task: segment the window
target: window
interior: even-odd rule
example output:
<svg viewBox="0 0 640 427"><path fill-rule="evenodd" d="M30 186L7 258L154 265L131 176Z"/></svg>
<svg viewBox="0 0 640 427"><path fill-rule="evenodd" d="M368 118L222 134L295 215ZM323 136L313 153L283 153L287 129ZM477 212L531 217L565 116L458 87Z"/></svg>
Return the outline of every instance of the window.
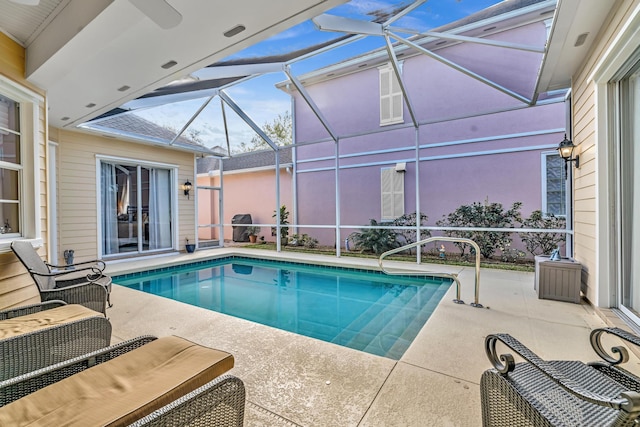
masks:
<svg viewBox="0 0 640 427"><path fill-rule="evenodd" d="M19 236L21 231L20 180L20 176L22 169L22 164L20 148L20 105L15 101L0 94L0 231L1 237Z"/></svg>
<svg viewBox="0 0 640 427"><path fill-rule="evenodd" d="M556 216L566 216L566 186L564 164L564 160L555 152L543 153L542 156L542 209L543 214L552 214Z"/></svg>
<svg viewBox="0 0 640 427"><path fill-rule="evenodd" d="M395 166L390 168L381 168L381 221L391 221L405 214L404 213L404 173L396 172Z"/></svg>
<svg viewBox="0 0 640 427"><path fill-rule="evenodd" d="M41 226L41 201L44 195L40 186L40 168L36 166L42 159L41 153L43 132L39 130L41 108L44 104L44 98L24 87L0 75L0 251L8 251L11 241L15 239L30 239L34 245L42 245Z"/></svg>
<svg viewBox="0 0 640 427"><path fill-rule="evenodd" d="M101 216L102 254L106 256L135 252L139 253L174 248L174 201L172 195L176 193L174 183L175 169L156 165L103 160L100 163L100 196Z"/></svg>
<svg viewBox="0 0 640 427"><path fill-rule="evenodd" d="M400 85L393 68L390 63L379 68L380 94L380 124L381 126L399 123L403 123L403 96Z"/></svg>

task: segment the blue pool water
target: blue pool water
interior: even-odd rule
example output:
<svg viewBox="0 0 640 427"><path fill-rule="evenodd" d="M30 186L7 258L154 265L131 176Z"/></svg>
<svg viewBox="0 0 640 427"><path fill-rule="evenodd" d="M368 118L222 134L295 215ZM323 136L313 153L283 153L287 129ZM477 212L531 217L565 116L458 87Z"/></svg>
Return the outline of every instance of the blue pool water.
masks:
<svg viewBox="0 0 640 427"><path fill-rule="evenodd" d="M401 357L432 313L452 282L447 279L418 276L388 276L381 273L362 270L270 261L240 257L230 257L222 259L146 272L114 277L114 283L281 329L397 360Z"/></svg>

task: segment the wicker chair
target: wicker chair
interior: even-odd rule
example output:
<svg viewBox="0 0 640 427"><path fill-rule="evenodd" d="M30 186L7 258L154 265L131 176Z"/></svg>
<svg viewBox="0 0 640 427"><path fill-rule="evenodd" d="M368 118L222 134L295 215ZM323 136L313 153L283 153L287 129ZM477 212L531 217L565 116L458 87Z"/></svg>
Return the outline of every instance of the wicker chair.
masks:
<svg viewBox="0 0 640 427"><path fill-rule="evenodd" d="M0 421L16 425L15 420L7 417L5 409L18 415L22 413L14 405L27 407L52 396L62 396L56 410L44 415L39 421L48 425L52 422L50 415L70 410L79 416L72 420L65 419L65 424L88 426L94 423L82 416L83 410L90 411L94 408L97 400L109 406L105 411L113 416L110 424L124 425L120 417L118 401L127 401L129 396L139 396L138 383L133 382L127 387L115 387L107 381L100 384L96 392L98 396L86 396L87 402L80 402L62 392L72 382L74 387L79 387L78 375L94 374L102 369L105 373L114 372L114 364L121 363L120 356L142 351L144 346L157 340L151 336L143 336L64 362L9 380L0 382ZM146 403L143 411L135 409L140 417L130 423L130 414L126 415L130 426L242 426L244 418L245 396L244 383L239 379L230 375L221 375L203 385L180 395L168 404L162 404L149 397L150 403ZM233 356L220 352L223 359L207 356L205 364L212 366L225 363L219 372L229 369L233 364ZM181 376L188 376L189 368L179 361ZM148 347L146 357L158 355L157 349ZM165 368L162 362L162 376L171 375L171 366ZM214 351L194 344L190 343L199 350ZM45 396L36 392L46 387ZM92 373L85 372L90 366ZM24 422L21 418L18 422Z"/></svg>
<svg viewBox="0 0 640 427"><path fill-rule="evenodd" d="M628 351L624 346L615 346L611 348L611 352L617 355L610 354L606 351L602 342L603 337L609 335L617 337L630 344L640 347L640 337L619 328L599 328L592 331L590 335L590 341L594 351L604 360L590 363L588 364L622 385L631 391L640 392L640 378L619 365L629 360Z"/></svg>
<svg viewBox="0 0 640 427"><path fill-rule="evenodd" d="M80 304L106 315L106 309L110 304L111 278L103 274L105 263L100 260L91 261L74 264L70 266L57 266L44 262L29 241L16 240L11 243L11 248L17 257L26 268L33 279L39 290L42 301L55 300L61 300L71 304ZM56 271L51 269L62 269L73 266L73 269Z"/></svg>
<svg viewBox="0 0 640 427"><path fill-rule="evenodd" d="M484 372L481 378L480 388L484 426L600 426L636 426L640 420L640 394L629 390L593 367L578 361L544 361L516 339L507 334L492 334L485 339L485 351L494 368ZM499 342L505 345L526 361L515 364L512 354L497 354L496 346Z"/></svg>
<svg viewBox="0 0 640 427"><path fill-rule="evenodd" d="M68 305L61 301L49 301L44 303L8 310L0 311L0 380L11 378L109 346L112 328L108 320L99 313L78 305Z"/></svg>

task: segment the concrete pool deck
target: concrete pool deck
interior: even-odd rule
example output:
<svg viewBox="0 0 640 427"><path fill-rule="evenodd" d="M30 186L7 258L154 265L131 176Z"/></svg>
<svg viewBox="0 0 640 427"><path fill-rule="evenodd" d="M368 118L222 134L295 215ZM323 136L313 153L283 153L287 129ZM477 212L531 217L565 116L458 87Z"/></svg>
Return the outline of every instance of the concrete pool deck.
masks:
<svg viewBox="0 0 640 427"><path fill-rule="evenodd" d="M142 335L176 335L234 354L235 366L230 373L242 379L248 392L244 426L478 426L482 425L479 388L480 375L491 366L484 352L484 339L487 334L501 332L512 334L544 359L566 359L592 361L598 358L589 345L589 333L593 328L605 326L605 322L588 303L576 304L538 299L534 288L534 273L481 269L480 301L485 308L454 304L455 286L451 287L403 357L397 361L369 354L119 286L114 286L111 299L115 306L106 312L113 326L113 343ZM184 254L108 264L107 271L111 275L234 254L315 262L322 264L377 268L377 260L345 257L341 258L293 253L279 253L239 248L223 248ZM431 271L458 273L462 286L462 300L473 302L474 269L466 267L402 263L403 267ZM634 356L629 364L638 368L638 360Z"/></svg>

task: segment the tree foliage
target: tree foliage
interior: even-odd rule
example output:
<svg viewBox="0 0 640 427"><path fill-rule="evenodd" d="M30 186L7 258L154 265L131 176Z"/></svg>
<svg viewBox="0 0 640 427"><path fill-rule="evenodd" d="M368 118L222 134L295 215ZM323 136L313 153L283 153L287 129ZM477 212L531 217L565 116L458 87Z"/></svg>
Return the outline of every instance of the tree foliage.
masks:
<svg viewBox="0 0 640 427"><path fill-rule="evenodd" d="M513 228L517 222L521 222L520 210L522 202L514 202L510 209L505 211L501 203L490 203L486 199L484 203L476 202L470 205L462 205L436 223L440 226L451 227L496 228ZM491 257L497 249L503 250L511 245L510 233L497 231L447 230L444 235L455 237L467 238L476 242L479 246L481 255L486 259ZM454 243L460 250L463 258L468 247L471 254L474 250L466 243Z"/></svg>
<svg viewBox="0 0 640 427"><path fill-rule="evenodd" d="M287 110L284 114L280 114L270 123L265 123L262 128L266 135L276 144L280 146L292 145L292 116ZM267 142L258 135L255 135L249 143L242 142L239 147L239 152L247 152L263 150L269 148Z"/></svg>

